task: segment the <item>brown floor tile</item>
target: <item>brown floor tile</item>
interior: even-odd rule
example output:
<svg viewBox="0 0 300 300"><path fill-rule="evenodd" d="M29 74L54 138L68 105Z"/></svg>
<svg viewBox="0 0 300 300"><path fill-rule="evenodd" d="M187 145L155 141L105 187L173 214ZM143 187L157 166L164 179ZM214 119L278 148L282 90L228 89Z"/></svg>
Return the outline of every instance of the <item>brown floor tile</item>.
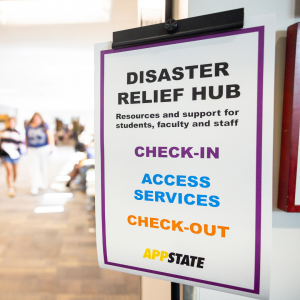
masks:
<svg viewBox="0 0 300 300"><path fill-rule="evenodd" d="M4 179L5 177L4 168L0 166L0 300L140 300L140 277L98 268L95 233L91 233L87 230L94 226L94 219L89 220L86 208L86 195L80 191L72 191L75 197L65 204L65 209L64 213L41 214L34 214L34 207L41 206L44 192L37 196L32 196L28 193L30 189L28 171L28 162L26 157L22 157L19 167L18 189L15 198L8 198ZM57 159L50 164L50 179L54 180L65 162L63 159ZM59 149L62 157L68 157L72 149L63 147ZM55 192L49 188L46 192Z"/></svg>

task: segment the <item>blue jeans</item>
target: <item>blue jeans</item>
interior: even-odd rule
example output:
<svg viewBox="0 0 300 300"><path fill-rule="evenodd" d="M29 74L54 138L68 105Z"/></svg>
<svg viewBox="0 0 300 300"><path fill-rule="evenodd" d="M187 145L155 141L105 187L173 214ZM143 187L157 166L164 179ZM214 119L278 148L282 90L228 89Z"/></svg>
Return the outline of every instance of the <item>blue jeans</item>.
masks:
<svg viewBox="0 0 300 300"><path fill-rule="evenodd" d="M18 163L19 159L20 158L14 159L12 159L8 156L2 156L4 157L0 157L2 158L2 162L5 163L10 163L14 165Z"/></svg>

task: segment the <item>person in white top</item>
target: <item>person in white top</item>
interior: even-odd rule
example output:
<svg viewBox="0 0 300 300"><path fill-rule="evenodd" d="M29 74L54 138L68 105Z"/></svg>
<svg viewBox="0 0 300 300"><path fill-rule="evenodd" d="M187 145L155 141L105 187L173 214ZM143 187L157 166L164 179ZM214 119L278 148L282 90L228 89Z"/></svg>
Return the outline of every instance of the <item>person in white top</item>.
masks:
<svg viewBox="0 0 300 300"><path fill-rule="evenodd" d="M15 118L11 117L9 120L9 124L8 128L3 131L0 135L0 156L7 173L7 183L9 191L9 196L13 197L15 194L15 184L17 176L17 166L20 156L20 146L21 142L20 133L15 129L16 123Z"/></svg>
<svg viewBox="0 0 300 300"><path fill-rule="evenodd" d="M50 130L48 126L43 120L39 113L35 113L26 128L26 142L27 150L29 158L31 165L31 173L32 185L31 192L33 195L37 195L39 191L39 188L46 189L48 186L48 167L49 157L54 148L54 137Z"/></svg>

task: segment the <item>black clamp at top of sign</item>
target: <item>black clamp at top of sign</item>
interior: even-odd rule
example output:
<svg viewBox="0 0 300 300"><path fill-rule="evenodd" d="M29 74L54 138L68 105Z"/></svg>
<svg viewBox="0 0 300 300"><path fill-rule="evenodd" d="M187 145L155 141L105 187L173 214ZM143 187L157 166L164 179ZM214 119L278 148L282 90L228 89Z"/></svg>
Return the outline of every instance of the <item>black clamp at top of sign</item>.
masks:
<svg viewBox="0 0 300 300"><path fill-rule="evenodd" d="M244 8L237 9L211 14L178 20L169 19L164 23L135 28L121 31L113 32L113 38L112 49L115 49L129 47L178 39L196 36L205 35L229 31L235 30L243 28L244 22Z"/></svg>

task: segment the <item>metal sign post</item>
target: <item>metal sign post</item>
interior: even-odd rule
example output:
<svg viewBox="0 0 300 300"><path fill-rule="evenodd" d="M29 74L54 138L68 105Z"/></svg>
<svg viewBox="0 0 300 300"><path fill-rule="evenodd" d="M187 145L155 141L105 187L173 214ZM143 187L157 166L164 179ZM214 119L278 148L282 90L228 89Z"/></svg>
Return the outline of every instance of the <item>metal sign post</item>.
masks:
<svg viewBox="0 0 300 300"><path fill-rule="evenodd" d="M180 284L178 283L171 282L171 300L180 300Z"/></svg>
<svg viewBox="0 0 300 300"><path fill-rule="evenodd" d="M200 300L200 288L198 287L187 285L183 285L183 300Z"/></svg>

